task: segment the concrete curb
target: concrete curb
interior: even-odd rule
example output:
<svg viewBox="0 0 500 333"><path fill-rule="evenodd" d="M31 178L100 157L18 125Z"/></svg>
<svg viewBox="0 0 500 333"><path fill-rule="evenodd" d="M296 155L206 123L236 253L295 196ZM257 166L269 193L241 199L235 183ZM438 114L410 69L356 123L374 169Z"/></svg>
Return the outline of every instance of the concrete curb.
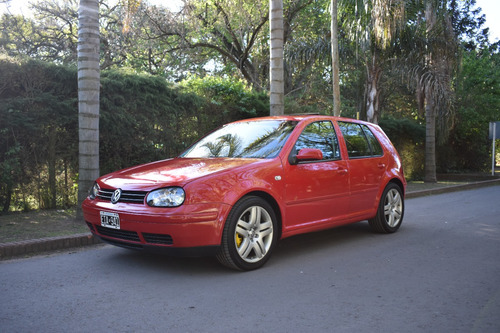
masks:
<svg viewBox="0 0 500 333"><path fill-rule="evenodd" d="M493 179L491 180L479 181L466 184L455 185L432 189L426 190L406 192L405 199L415 198L425 196L452 192L478 188L496 185L500 185L500 179Z"/></svg>
<svg viewBox="0 0 500 333"><path fill-rule="evenodd" d="M8 243L0 243L0 261L15 258L22 256L30 255L58 250L74 248L103 243L98 238L89 233L85 233L67 236L55 237ZM427 190L415 191L407 192L405 198L407 199L425 196L452 192L478 188L495 185L500 185L500 179L494 179L492 180L480 181L467 184L457 185Z"/></svg>
<svg viewBox="0 0 500 333"><path fill-rule="evenodd" d="M78 234L66 236L54 237L23 241L6 243L0 243L0 261L27 255L53 251L58 250L74 248L97 244L102 242L96 237L89 233Z"/></svg>

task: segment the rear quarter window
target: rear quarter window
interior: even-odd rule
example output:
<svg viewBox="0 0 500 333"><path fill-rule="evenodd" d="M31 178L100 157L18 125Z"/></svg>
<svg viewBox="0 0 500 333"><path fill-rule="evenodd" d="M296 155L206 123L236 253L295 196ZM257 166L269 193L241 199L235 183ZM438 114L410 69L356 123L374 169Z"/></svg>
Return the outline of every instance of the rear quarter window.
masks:
<svg viewBox="0 0 500 333"><path fill-rule="evenodd" d="M363 131L367 138L371 149L372 155L377 156L382 156L383 154L383 150L379 142L375 136L371 131L366 125L362 125Z"/></svg>

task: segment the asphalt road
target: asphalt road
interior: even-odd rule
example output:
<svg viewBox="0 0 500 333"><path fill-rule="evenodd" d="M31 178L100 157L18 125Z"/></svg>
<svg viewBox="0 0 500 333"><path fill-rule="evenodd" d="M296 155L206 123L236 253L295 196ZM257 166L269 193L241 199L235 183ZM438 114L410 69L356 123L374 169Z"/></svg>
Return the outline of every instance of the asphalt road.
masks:
<svg viewBox="0 0 500 333"><path fill-rule="evenodd" d="M500 332L500 185L485 188L406 200L406 215L402 227L395 235L374 235L365 222L323 232L298 236L282 241L270 261L260 270L245 273L229 271L210 258L182 259L143 254L109 246L97 246L78 251L0 262L0 332L245 332Z"/></svg>

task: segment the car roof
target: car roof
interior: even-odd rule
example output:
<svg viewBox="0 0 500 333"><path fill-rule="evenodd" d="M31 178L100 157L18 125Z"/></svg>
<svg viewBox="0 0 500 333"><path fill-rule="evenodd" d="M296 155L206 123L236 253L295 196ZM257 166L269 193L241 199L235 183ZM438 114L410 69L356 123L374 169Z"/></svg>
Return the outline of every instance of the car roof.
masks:
<svg viewBox="0 0 500 333"><path fill-rule="evenodd" d="M256 121L274 120L295 121L301 121L307 119L319 119L317 120L326 119L336 121L343 121L354 122L362 124L368 124L373 125L375 124L364 121L351 118L339 117L332 116L328 115L316 114L288 114L290 115L285 115L271 116L251 118L239 120L234 122L235 123L241 122Z"/></svg>

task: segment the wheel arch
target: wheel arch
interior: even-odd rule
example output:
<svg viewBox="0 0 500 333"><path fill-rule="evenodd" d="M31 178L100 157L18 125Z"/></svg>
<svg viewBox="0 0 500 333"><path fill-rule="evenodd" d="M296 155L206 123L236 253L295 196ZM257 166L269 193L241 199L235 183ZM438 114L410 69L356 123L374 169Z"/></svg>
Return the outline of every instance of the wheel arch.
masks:
<svg viewBox="0 0 500 333"><path fill-rule="evenodd" d="M246 197L251 196L255 196L259 197L263 199L271 205L276 216L277 220L278 228L279 228L278 233L279 237L277 238L280 239L282 234L282 213L280 207L278 203L273 196L266 192L262 191L255 191L247 193L240 199L240 200Z"/></svg>
<svg viewBox="0 0 500 333"><path fill-rule="evenodd" d="M401 190L403 194L404 197L405 193L405 187L403 183L400 179L396 178L391 179L388 183L389 185L389 183L393 183L397 185Z"/></svg>

